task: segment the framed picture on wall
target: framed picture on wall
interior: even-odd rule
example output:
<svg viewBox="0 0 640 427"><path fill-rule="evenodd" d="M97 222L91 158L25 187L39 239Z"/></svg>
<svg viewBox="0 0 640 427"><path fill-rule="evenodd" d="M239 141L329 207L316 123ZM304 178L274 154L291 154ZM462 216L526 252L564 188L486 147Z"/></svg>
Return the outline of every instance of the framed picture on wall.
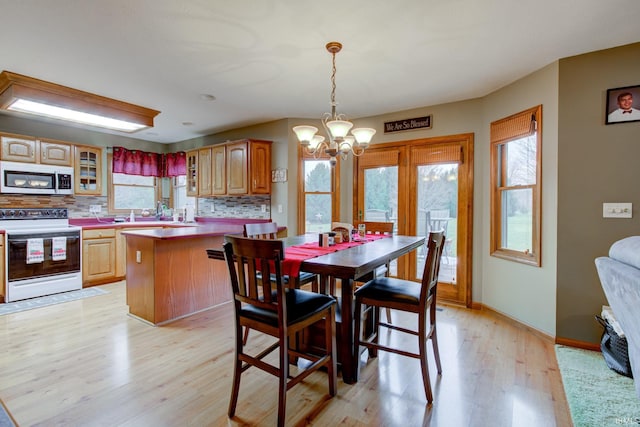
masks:
<svg viewBox="0 0 640 427"><path fill-rule="evenodd" d="M607 93L606 124L611 124L638 121L640 121L640 85L636 86L631 86L609 89L608 88Z"/></svg>

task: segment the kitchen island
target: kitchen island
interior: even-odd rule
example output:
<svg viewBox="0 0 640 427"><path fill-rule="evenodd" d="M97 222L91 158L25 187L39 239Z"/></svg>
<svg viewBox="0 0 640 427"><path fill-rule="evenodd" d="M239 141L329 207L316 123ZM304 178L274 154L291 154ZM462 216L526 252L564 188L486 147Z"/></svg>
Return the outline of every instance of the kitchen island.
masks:
<svg viewBox="0 0 640 427"><path fill-rule="evenodd" d="M130 314L154 325L161 325L232 300L232 296L226 264L222 261L213 261L208 258L206 249L222 247L225 234L242 234L243 224L235 222L212 222L190 227L127 231L121 232L126 238L127 251L126 268L126 296Z"/></svg>

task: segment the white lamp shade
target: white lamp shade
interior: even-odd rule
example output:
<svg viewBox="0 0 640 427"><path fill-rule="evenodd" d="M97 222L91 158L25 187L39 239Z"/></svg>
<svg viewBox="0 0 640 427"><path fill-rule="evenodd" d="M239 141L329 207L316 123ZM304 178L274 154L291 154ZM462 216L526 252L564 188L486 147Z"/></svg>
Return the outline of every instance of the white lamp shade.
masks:
<svg viewBox="0 0 640 427"><path fill-rule="evenodd" d="M355 137L356 141L361 144L367 144L371 141L373 137L376 132L376 130L372 128L354 128L351 132Z"/></svg>
<svg viewBox="0 0 640 427"><path fill-rule="evenodd" d="M350 121L337 120L332 120L325 123L330 132L333 138L344 138L352 127L353 125Z"/></svg>
<svg viewBox="0 0 640 427"><path fill-rule="evenodd" d="M313 126L303 125L293 127L293 131L295 132L297 137L300 142L310 142L313 140L314 136L319 130Z"/></svg>
<svg viewBox="0 0 640 427"><path fill-rule="evenodd" d="M340 151L344 154L346 155L352 148L355 142L355 138L353 136L349 135L344 137L344 141L340 144Z"/></svg>

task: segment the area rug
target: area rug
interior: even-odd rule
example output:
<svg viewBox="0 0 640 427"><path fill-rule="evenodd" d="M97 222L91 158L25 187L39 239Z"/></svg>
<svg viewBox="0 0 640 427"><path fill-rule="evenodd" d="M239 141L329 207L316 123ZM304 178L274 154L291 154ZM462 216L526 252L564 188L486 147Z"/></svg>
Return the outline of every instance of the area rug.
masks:
<svg viewBox="0 0 640 427"><path fill-rule="evenodd" d="M6 409L5 405L1 400L0 402L0 427L14 427L17 425L11 416Z"/></svg>
<svg viewBox="0 0 640 427"><path fill-rule="evenodd" d="M633 379L618 374L608 368L600 352L584 350L570 347L555 345L556 354L568 403L570 408L573 423L575 427L595 427L629 425L640 425L640 400L636 394Z"/></svg>
<svg viewBox="0 0 640 427"><path fill-rule="evenodd" d="M34 298L8 303L0 304L0 315L3 315L42 307L81 299L106 294L109 292L95 287L90 287L82 289Z"/></svg>

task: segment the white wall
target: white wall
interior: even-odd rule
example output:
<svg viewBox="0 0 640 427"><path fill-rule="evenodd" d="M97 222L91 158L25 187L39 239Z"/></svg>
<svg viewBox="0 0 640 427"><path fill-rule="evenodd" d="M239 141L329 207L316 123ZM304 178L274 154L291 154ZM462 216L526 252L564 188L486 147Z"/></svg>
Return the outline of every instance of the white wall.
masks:
<svg viewBox="0 0 640 427"><path fill-rule="evenodd" d="M475 185L481 186L482 202L475 205L477 215L481 215L482 232L480 238L481 246L473 255L480 260L482 288L480 300L483 304L555 337L556 322L557 218L557 185L558 121L558 63L556 62L526 77L483 98L483 126L476 139L477 165L486 165ZM490 162L489 123L542 103L542 231L541 268L534 267L490 256L490 176L488 166Z"/></svg>

